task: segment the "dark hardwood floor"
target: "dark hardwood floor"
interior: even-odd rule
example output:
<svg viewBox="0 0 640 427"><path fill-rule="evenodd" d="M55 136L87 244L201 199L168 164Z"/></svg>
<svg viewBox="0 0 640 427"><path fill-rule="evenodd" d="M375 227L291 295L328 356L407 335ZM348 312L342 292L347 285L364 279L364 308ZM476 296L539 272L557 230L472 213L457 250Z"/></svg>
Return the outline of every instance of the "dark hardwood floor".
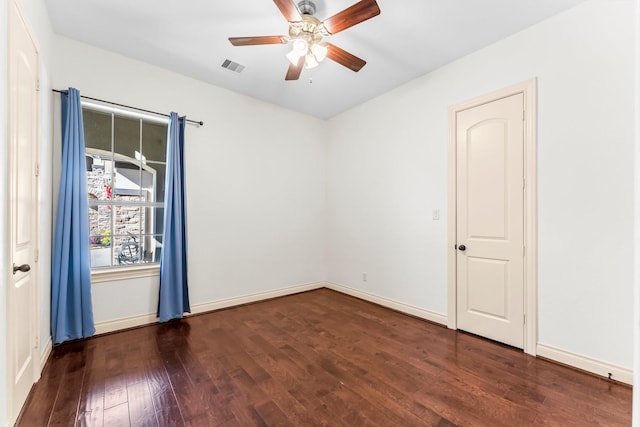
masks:
<svg viewBox="0 0 640 427"><path fill-rule="evenodd" d="M582 426L628 426L631 422L631 388L529 356L518 350L463 333L455 332L327 289L323 289L192 317L167 324L149 326L56 347L40 381L35 385L18 425L23 426L293 426L527 426L531 425Z"/></svg>

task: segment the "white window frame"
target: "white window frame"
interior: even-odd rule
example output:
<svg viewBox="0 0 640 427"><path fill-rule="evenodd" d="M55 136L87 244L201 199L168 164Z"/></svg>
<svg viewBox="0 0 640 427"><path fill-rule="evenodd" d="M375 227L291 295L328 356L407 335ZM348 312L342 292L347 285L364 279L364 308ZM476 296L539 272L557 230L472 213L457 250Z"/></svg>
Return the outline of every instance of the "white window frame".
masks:
<svg viewBox="0 0 640 427"><path fill-rule="evenodd" d="M99 283L130 279L159 276L160 268L159 262L150 264L144 264L122 267L117 267L91 268L91 279L92 283ZM169 121L169 117L156 116L96 102L93 101L81 100L81 105L83 109L85 108L105 113L113 114L129 118L168 125Z"/></svg>

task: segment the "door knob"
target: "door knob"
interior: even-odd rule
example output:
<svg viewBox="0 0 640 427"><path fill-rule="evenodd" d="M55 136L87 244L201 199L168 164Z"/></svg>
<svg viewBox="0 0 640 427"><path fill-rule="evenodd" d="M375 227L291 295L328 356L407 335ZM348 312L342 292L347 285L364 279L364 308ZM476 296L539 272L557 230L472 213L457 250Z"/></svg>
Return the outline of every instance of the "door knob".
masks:
<svg viewBox="0 0 640 427"><path fill-rule="evenodd" d="M14 263L13 266L13 274L15 275L17 271L23 272L27 272L30 271L30 265L26 264L25 264L18 266Z"/></svg>
<svg viewBox="0 0 640 427"><path fill-rule="evenodd" d="M459 245L458 249L461 251L465 251L466 250L466 246L464 245Z"/></svg>

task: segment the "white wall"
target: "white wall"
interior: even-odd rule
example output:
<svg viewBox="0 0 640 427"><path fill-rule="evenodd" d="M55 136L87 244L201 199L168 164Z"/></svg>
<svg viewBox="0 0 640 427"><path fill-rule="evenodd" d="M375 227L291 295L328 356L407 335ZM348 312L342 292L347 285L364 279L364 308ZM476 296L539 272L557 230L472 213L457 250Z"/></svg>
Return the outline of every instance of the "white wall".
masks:
<svg viewBox="0 0 640 427"><path fill-rule="evenodd" d="M447 314L446 258L447 112L449 106L534 77L538 77L539 275L539 343L629 369L632 365L633 245L630 232L633 228L633 123L634 119L633 2L629 0L611 1L593 0L455 62L330 120L327 156L328 198L327 276L330 281L436 313ZM441 221L431 220L433 209L440 209ZM368 273L368 281L362 281L362 272Z"/></svg>
<svg viewBox="0 0 640 427"><path fill-rule="evenodd" d="M72 86L85 95L162 112L175 111L206 123L202 128L187 125L185 156L188 227L189 284L192 305L206 303L320 281L324 279L324 244L325 178L324 156L325 122L268 104L112 53L65 38L55 36L54 87L60 90ZM154 312L157 306L157 277L93 284L94 315L96 323Z"/></svg>

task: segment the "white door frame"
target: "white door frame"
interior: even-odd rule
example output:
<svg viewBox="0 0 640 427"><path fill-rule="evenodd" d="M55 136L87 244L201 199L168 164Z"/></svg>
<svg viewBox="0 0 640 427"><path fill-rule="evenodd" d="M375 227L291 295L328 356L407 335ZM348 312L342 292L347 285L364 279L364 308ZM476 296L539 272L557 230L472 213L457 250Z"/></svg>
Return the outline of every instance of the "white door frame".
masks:
<svg viewBox="0 0 640 427"><path fill-rule="evenodd" d="M41 345L39 337L40 329L40 279L40 267L38 262L40 242L39 234L40 230L40 177L36 171L34 202L34 229L35 251L34 266L32 264L34 317L32 320L35 345L32 349L33 365L32 377L35 383L40 377L42 368L41 352L40 351ZM10 9L14 8L26 29L36 51L36 65L38 83L40 72L40 48L36 40L33 36L33 32L18 0L10 0L8 6L8 20L12 19L13 14ZM36 98L35 121L35 140L33 144L33 156L39 170L40 141L40 98L39 94ZM6 394L7 404L7 414L12 424L19 414L13 413L13 388L11 383L13 379L8 377ZM13 198L13 182L17 173L12 162L8 162L8 173L7 192L9 196L9 203ZM9 204L7 223L6 236L11 236L14 221L12 208ZM11 307L11 301L8 293L6 319L7 328L11 327L13 311ZM10 375L14 361L10 349L6 349L7 374ZM12 283L13 275L11 264L11 260L7 259L7 283ZM13 259L14 251L12 239L10 237L7 246L10 258ZM12 71L8 70L7 77L8 89L11 85ZM12 147L9 143L7 148L8 159L12 158ZM10 52L13 34L9 33L8 47ZM7 123L8 130L13 127L10 118ZM10 93L7 99L9 108L11 108L10 101ZM8 58L8 67L11 68L11 58ZM10 28L15 25L8 22ZM9 118L13 114L9 111Z"/></svg>
<svg viewBox="0 0 640 427"><path fill-rule="evenodd" d="M524 311L525 315L524 336L524 352L536 356L537 332L537 131L537 82L535 78L516 85L449 107L448 200L448 318L447 326L452 329L457 329L457 271L455 246L457 242L456 228L457 208L456 200L457 196L456 167L457 162L456 135L456 118L458 112L519 93L524 93L525 124L524 129L524 172L525 180L524 203L524 243L525 247L524 262Z"/></svg>

